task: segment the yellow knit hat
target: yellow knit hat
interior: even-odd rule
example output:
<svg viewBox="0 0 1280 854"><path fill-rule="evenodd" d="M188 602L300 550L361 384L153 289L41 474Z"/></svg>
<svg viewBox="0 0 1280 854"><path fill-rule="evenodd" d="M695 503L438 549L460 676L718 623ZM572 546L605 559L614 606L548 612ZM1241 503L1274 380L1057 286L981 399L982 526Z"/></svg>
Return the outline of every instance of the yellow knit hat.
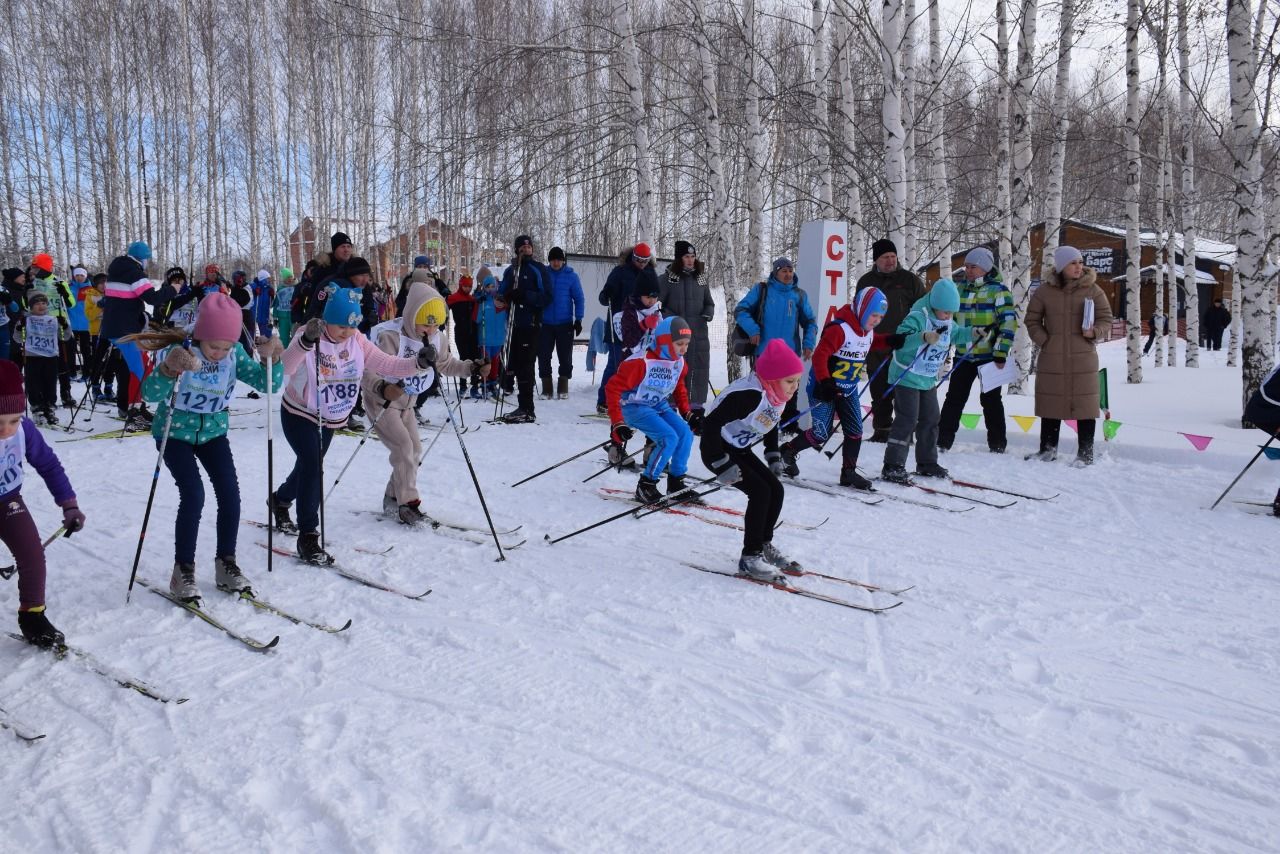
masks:
<svg viewBox="0 0 1280 854"><path fill-rule="evenodd" d="M443 298L436 296L425 301L418 309L414 318L414 323L441 326L445 323L446 304Z"/></svg>

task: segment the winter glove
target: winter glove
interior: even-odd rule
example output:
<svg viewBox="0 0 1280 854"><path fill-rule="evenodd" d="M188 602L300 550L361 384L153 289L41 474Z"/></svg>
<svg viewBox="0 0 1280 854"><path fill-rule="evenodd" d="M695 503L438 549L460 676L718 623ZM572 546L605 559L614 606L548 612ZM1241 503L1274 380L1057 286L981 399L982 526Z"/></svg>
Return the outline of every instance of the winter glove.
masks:
<svg viewBox="0 0 1280 854"><path fill-rule="evenodd" d="M176 378L185 372L198 370L202 364L200 359L184 347L172 347L166 355L161 365L163 375L172 378Z"/></svg>
<svg viewBox="0 0 1280 854"><path fill-rule="evenodd" d="M701 409L692 409L686 418L687 423L691 431L694 435L701 436L701 434L704 418L704 411Z"/></svg>
<svg viewBox="0 0 1280 854"><path fill-rule="evenodd" d="M417 355L417 364L420 369L424 370L434 365L437 357L437 350L433 345L424 339L424 343Z"/></svg>
<svg viewBox="0 0 1280 854"><path fill-rule="evenodd" d="M838 388L835 380L831 377L826 377L818 382L815 387L814 394L815 399L822 401L831 401L835 400L838 394Z"/></svg>
<svg viewBox="0 0 1280 854"><path fill-rule="evenodd" d="M315 346L324 332L325 328L325 323L322 318L317 317L311 319L306 323L302 337L301 343L304 349L310 349Z"/></svg>
<svg viewBox="0 0 1280 854"><path fill-rule="evenodd" d="M939 332L932 329L923 333L922 337L925 342L930 345L933 345L937 343L941 336Z"/></svg>
<svg viewBox="0 0 1280 854"><path fill-rule="evenodd" d="M580 336L583 328L581 319L576 319L573 325L573 328L575 336Z"/></svg>
<svg viewBox="0 0 1280 854"><path fill-rule="evenodd" d="M730 486L738 482L742 479L741 471L738 465L732 462L727 455L711 464L710 468L716 475L716 481L724 486Z"/></svg>
<svg viewBox="0 0 1280 854"><path fill-rule="evenodd" d="M611 437L618 445L624 445L633 437L634 433L633 429L625 424L616 424L611 429Z"/></svg>
<svg viewBox="0 0 1280 854"><path fill-rule="evenodd" d="M490 360L479 358L472 361L472 376L481 379L486 379L491 372L492 364Z"/></svg>
<svg viewBox="0 0 1280 854"><path fill-rule="evenodd" d="M642 322L642 328L649 331L656 329L662 318L661 317L660 313L656 312L645 317Z"/></svg>
<svg viewBox="0 0 1280 854"><path fill-rule="evenodd" d="M392 403L405 396L405 392L403 386L397 383L391 383L383 382L378 390L381 395L386 402Z"/></svg>
<svg viewBox="0 0 1280 854"><path fill-rule="evenodd" d="M890 348L895 350L905 346L906 336L899 333L893 333L886 336L885 341Z"/></svg>
<svg viewBox="0 0 1280 854"><path fill-rule="evenodd" d="M272 364L277 363L281 360L284 348L282 342L274 336L270 338L258 337L255 341L255 346L259 360L266 364Z"/></svg>
<svg viewBox="0 0 1280 854"><path fill-rule="evenodd" d="M81 530L84 526L86 518L83 512L81 512L75 499L73 499L62 505L63 508L63 525L66 530L66 536Z"/></svg>

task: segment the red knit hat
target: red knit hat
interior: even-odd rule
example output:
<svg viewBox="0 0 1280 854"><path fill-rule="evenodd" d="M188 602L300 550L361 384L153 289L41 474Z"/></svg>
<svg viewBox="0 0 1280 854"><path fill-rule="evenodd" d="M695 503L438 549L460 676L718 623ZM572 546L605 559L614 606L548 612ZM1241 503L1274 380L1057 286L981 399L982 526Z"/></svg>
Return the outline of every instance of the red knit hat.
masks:
<svg viewBox="0 0 1280 854"><path fill-rule="evenodd" d="M47 253L38 253L32 258L31 265L48 273L52 273L54 266L54 262L51 256Z"/></svg>
<svg viewBox="0 0 1280 854"><path fill-rule="evenodd" d="M13 362L7 359L0 359L0 414L20 414L26 411L26 402L23 385L23 378L21 369Z"/></svg>
<svg viewBox="0 0 1280 854"><path fill-rule="evenodd" d="M637 259L647 261L652 257L652 251L650 246L646 243L637 243L633 249L633 256Z"/></svg>

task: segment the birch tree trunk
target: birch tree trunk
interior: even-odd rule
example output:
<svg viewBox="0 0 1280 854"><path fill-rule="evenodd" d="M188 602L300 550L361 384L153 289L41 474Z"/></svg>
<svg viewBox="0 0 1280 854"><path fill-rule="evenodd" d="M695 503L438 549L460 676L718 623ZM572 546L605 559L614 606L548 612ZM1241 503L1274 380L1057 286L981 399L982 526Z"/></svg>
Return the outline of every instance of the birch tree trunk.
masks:
<svg viewBox="0 0 1280 854"><path fill-rule="evenodd" d="M998 234L998 250L999 262L1002 267L1008 265L1011 252L1011 218L1010 167L1011 163L1009 114L1010 110L1010 81L1008 65L1009 40L1008 33L1008 11L1007 0L996 0L997 29L997 71L999 95L997 101L997 167L995 208L994 212Z"/></svg>
<svg viewBox="0 0 1280 854"><path fill-rule="evenodd" d="M1195 110L1192 102L1191 79L1191 61L1188 33L1189 0L1177 0L1179 71L1180 78L1179 109L1180 129L1179 133L1181 166L1179 198L1179 211L1183 236L1182 250L1186 299L1186 367L1199 368L1200 316L1198 284L1196 272L1196 228L1194 179L1195 165Z"/></svg>
<svg viewBox="0 0 1280 854"><path fill-rule="evenodd" d="M760 275L765 268L767 244L763 235L764 130L760 107L762 95L760 82L761 66L757 59L756 30L756 0L745 0L743 12L747 87L745 106L746 130L746 161L749 279ZM736 303L737 282L732 282L725 288L726 310L732 318L732 310ZM731 377L736 367L740 370L740 361L730 354L729 365Z"/></svg>
<svg viewBox="0 0 1280 854"><path fill-rule="evenodd" d="M915 29L916 7L915 0L902 0L903 6L902 40L899 51L901 57L902 95L901 111L904 125L903 146L905 167L904 172L904 188L905 196L903 234L904 244L898 245L907 269L915 268L919 260L918 239L918 228L916 222L917 196L916 168L918 164L915 129L917 118L916 98Z"/></svg>
<svg viewBox="0 0 1280 854"><path fill-rule="evenodd" d="M820 217L828 220L834 216L833 197L833 182L829 122L828 83L829 63L827 57L825 31L825 12L822 0L812 0L811 18L812 34L812 93L816 135L815 154L815 167L819 176Z"/></svg>
<svg viewBox="0 0 1280 854"><path fill-rule="evenodd" d="M639 241L652 242L654 226L656 222L653 173L650 150L649 123L643 94L639 52L632 23L631 0L619 0L615 10L615 20L618 33L622 39L621 50L623 55L620 71L622 80L627 93L630 110L628 121L637 179L636 232Z"/></svg>
<svg viewBox="0 0 1280 854"><path fill-rule="evenodd" d="M1264 288L1260 272L1265 239L1262 233L1264 222L1261 196L1262 170L1257 93L1254 86L1256 69L1252 33L1252 17L1248 0L1227 0L1226 33L1230 73L1231 151L1233 167L1237 254L1233 291L1232 358L1235 352L1237 326L1241 331L1242 369L1242 407L1272 367L1275 331L1269 327L1273 309L1268 303L1269 289Z"/></svg>
<svg viewBox="0 0 1280 854"><path fill-rule="evenodd" d="M1140 216L1140 186L1142 165L1139 144L1139 40L1140 0L1127 0L1126 43L1126 103L1124 139L1127 163L1126 180L1126 269L1127 383L1140 383L1142 379L1141 346Z"/></svg>
<svg viewBox="0 0 1280 854"><path fill-rule="evenodd" d="M1069 112L1063 105L1070 89L1070 77L1074 34L1075 0L1062 0L1059 30L1059 43L1056 74L1053 92L1054 127L1053 146L1049 171L1046 204L1042 266L1052 264L1053 252L1059 247L1059 233L1061 228L1067 137L1070 123Z"/></svg>
<svg viewBox="0 0 1280 854"><path fill-rule="evenodd" d="M1022 0L1016 78L1013 90L1012 131L1013 158L1011 174L1012 226L1012 245L1007 267L1012 283L1011 292L1020 320L1024 318L1030 295L1031 265L1030 234L1032 222L1031 119L1029 113L1031 89L1033 85L1037 8L1037 0ZM1010 393L1021 394L1030 371L1031 355L1031 342L1024 323L1020 322L1014 341L1014 359L1019 371L1018 380L1010 385Z"/></svg>
<svg viewBox="0 0 1280 854"><path fill-rule="evenodd" d="M933 137L931 151L935 222L938 235L938 254L940 275L949 278L951 273L952 249L952 216L946 157L946 118L943 103L943 56L941 47L940 0L929 0L930 62L930 73L932 94L928 110Z"/></svg>
<svg viewBox="0 0 1280 854"><path fill-rule="evenodd" d="M904 233L906 214L906 172L905 141L902 108L902 73L899 61L899 46L902 40L902 0L882 0L882 29L880 47L884 92L881 109L885 145L884 154L888 204L888 237L899 247L904 246Z"/></svg>

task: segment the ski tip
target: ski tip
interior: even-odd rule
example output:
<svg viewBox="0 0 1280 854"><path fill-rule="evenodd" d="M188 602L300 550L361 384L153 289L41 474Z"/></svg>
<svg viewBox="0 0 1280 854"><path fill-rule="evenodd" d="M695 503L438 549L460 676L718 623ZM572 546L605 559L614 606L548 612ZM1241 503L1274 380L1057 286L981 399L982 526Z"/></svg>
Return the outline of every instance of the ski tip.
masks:
<svg viewBox="0 0 1280 854"><path fill-rule="evenodd" d="M348 618L345 623L345 624L338 628L334 629L331 633L337 634L338 633L343 632L350 628L352 624L352 619Z"/></svg>
<svg viewBox="0 0 1280 854"><path fill-rule="evenodd" d="M181 705L187 703L190 699L186 697L181 697L179 698L169 699L167 698L162 700L162 702L172 702L176 705Z"/></svg>
<svg viewBox="0 0 1280 854"><path fill-rule="evenodd" d="M432 589L429 588L423 593L416 596L410 596L409 598L416 601L421 600L431 593ZM350 625L350 619L347 624Z"/></svg>
<svg viewBox="0 0 1280 854"><path fill-rule="evenodd" d="M255 647L258 651L264 652L272 649L278 645L280 638L281 637L277 635L270 641L265 644L261 644Z"/></svg>

